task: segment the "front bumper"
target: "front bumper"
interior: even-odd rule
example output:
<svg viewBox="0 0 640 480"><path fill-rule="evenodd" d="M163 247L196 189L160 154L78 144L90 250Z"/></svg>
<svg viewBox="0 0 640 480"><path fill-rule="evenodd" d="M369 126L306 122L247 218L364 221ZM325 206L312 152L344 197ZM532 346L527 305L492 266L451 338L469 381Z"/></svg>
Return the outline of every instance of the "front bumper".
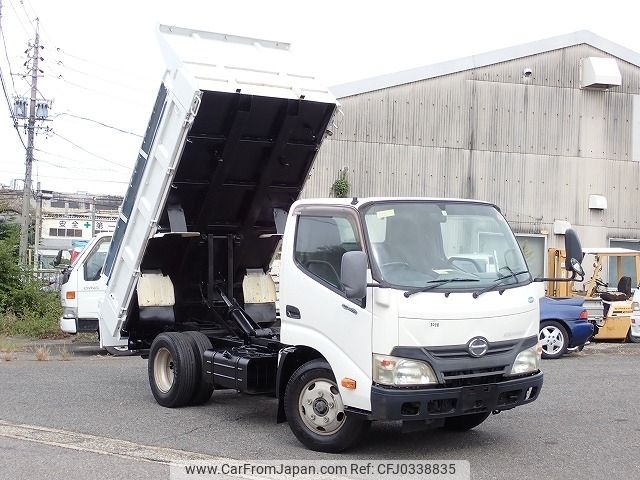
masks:
<svg viewBox="0 0 640 480"><path fill-rule="evenodd" d="M76 318L67 318L61 317L59 320L59 326L61 331L65 333L74 334L78 333L77 332Z"/></svg>
<svg viewBox="0 0 640 480"><path fill-rule="evenodd" d="M62 332L71 334L75 334L83 332L92 333L98 331L98 319L87 319L69 318L61 317L59 320L59 326Z"/></svg>
<svg viewBox="0 0 640 480"><path fill-rule="evenodd" d="M369 418L373 420L419 420L441 418L468 414L506 410L533 402L539 395L543 381L543 374L540 372L533 375L497 383L449 388L409 389L384 388L374 385L371 390L371 413Z"/></svg>

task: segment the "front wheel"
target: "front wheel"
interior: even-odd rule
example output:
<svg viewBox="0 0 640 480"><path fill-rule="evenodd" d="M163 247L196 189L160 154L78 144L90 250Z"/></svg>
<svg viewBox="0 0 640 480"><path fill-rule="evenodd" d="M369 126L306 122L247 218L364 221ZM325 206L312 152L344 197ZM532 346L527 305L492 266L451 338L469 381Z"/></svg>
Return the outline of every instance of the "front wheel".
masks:
<svg viewBox="0 0 640 480"><path fill-rule="evenodd" d="M370 426L370 422L365 417L355 414L347 414L332 371L328 363L322 360L314 360L304 364L293 373L286 387L284 400L287 419L292 431L299 441L311 450L332 453L342 452L358 442Z"/></svg>
<svg viewBox="0 0 640 480"><path fill-rule="evenodd" d="M558 322L554 321L543 321L540 326L539 340L542 348L542 359L556 359L561 357L567 350L569 339L566 329Z"/></svg>
<svg viewBox="0 0 640 480"><path fill-rule="evenodd" d="M444 423L443 429L451 431L466 431L471 429L479 425L485 421L491 413L478 413L476 414L472 414L453 417L446 418Z"/></svg>

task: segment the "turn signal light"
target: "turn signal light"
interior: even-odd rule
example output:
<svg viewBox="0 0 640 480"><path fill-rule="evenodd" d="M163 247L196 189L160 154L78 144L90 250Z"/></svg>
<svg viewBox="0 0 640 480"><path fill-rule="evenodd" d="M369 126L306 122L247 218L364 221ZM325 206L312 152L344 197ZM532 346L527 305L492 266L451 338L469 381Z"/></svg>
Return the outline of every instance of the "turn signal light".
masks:
<svg viewBox="0 0 640 480"><path fill-rule="evenodd" d="M588 314L587 310L582 310L579 316L579 319L588 320Z"/></svg>
<svg viewBox="0 0 640 480"><path fill-rule="evenodd" d="M66 294L65 298L68 300L71 300L76 298L76 292L74 291L67 291Z"/></svg>
<svg viewBox="0 0 640 480"><path fill-rule="evenodd" d="M344 388L351 389L356 389L356 382L354 379L346 378L346 377L341 380L341 384Z"/></svg>

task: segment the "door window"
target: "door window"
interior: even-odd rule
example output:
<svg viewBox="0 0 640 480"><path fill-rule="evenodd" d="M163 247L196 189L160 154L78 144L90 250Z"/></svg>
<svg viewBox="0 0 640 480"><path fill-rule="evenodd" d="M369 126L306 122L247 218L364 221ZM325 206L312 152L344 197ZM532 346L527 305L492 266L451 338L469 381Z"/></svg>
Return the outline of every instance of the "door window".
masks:
<svg viewBox="0 0 640 480"><path fill-rule="evenodd" d="M348 217L334 216L300 216L297 227L294 257L299 266L314 277L342 291L342 286L340 279L342 256L347 251L361 250L354 223Z"/></svg>
<svg viewBox="0 0 640 480"><path fill-rule="evenodd" d="M86 261L84 267L84 281L95 281L99 280L109 247L110 243L109 241L102 241L93 252L91 252Z"/></svg>

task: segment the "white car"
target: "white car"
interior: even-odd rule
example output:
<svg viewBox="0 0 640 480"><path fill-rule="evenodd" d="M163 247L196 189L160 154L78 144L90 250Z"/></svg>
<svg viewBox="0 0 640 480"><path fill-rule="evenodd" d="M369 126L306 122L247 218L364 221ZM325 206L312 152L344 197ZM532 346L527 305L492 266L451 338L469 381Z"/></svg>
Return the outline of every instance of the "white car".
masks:
<svg viewBox="0 0 640 480"><path fill-rule="evenodd" d="M631 326L629 332L628 339L632 342L636 343L640 343L640 288L636 288L632 300Z"/></svg>

